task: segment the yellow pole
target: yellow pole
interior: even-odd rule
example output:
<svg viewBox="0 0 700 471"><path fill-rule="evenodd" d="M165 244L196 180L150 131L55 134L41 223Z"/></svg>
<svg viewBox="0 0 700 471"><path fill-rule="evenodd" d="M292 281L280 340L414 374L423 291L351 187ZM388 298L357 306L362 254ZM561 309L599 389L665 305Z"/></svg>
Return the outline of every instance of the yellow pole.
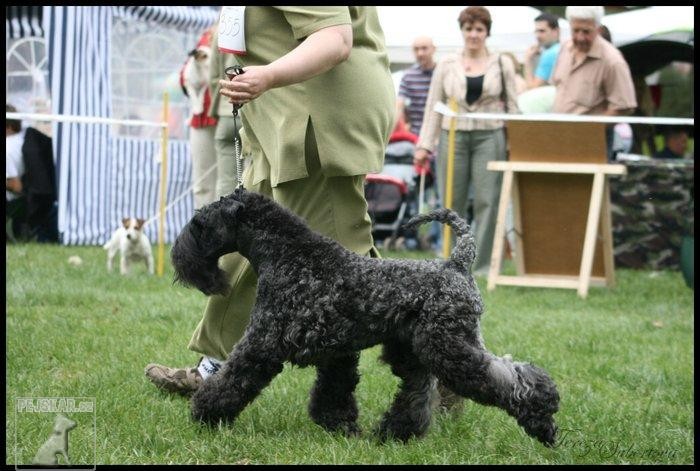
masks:
<svg viewBox="0 0 700 471"><path fill-rule="evenodd" d="M448 137L448 142L446 182L446 188L444 198L444 208L452 208L454 169L456 119L456 117L452 117L450 121L450 127ZM449 225L444 225L443 234L443 257L447 260L449 257L451 248L450 239L451 232ZM456 100L450 97L449 105L450 109L456 114L458 109Z"/></svg>
<svg viewBox="0 0 700 471"><path fill-rule="evenodd" d="M167 124L162 127L161 157L160 200L158 244L157 276L162 277L164 273L164 267L165 249L164 245L165 233L165 216L166 200L167 178L167 156L168 134L168 103L169 99L167 91L163 94L163 122Z"/></svg>

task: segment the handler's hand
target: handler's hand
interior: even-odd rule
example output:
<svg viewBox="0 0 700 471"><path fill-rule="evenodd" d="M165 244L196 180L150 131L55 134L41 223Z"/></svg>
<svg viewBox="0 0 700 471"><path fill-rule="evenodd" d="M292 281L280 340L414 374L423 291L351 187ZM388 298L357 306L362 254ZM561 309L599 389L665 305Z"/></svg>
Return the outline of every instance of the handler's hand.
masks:
<svg viewBox="0 0 700 471"><path fill-rule="evenodd" d="M228 98L230 103L237 105L242 105L255 99L268 90L273 87L274 80L272 74L267 66L250 66L244 68L244 73L235 76L230 80L220 80L220 94Z"/></svg>
<svg viewBox="0 0 700 471"><path fill-rule="evenodd" d="M430 153L427 149L420 148L415 151L414 158L414 164L422 167L429 168L429 159Z"/></svg>
<svg viewBox="0 0 700 471"><path fill-rule="evenodd" d="M539 54L540 52L540 48L538 44L534 44L527 48L525 52L524 59L525 57L525 63L529 63L531 65L534 61L535 56Z"/></svg>

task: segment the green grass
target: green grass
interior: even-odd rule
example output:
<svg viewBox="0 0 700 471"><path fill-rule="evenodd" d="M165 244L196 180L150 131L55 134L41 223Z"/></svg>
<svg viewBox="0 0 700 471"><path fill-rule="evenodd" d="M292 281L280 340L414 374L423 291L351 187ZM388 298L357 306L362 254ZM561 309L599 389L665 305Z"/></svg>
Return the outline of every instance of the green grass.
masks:
<svg viewBox="0 0 700 471"><path fill-rule="evenodd" d="M592 288L584 301L572 290L500 287L492 292L485 291L485 279L478 279L486 308L481 327L488 349L499 355L510 353L515 359L534 362L548 370L558 384L562 404L556 419L565 433L558 448L548 449L526 435L511 417L499 410L468 402L462 416L436 415L424 439L380 445L370 433L390 403L398 382L378 359L379 347L362 352L360 368L362 378L356 393L360 411L361 437L350 439L327 433L310 421L305 411L315 371L288 366L230 427L207 430L190 421L187 400L158 392L142 374L149 361L176 366L193 365L198 356L185 348L204 308L205 297L196 291L172 285L172 269L167 262L165 277L147 277L143 267L128 277L105 273L105 253L100 247L69 247L29 244L7 246L6 434L6 463L15 463L15 434L19 462L28 462L52 429L53 414L16 412L17 397L94 397L96 430L91 427L92 414L67 414L80 422L71 435L69 455L74 463L93 463L94 446L91 437L96 436L96 462L103 464L130 463L372 464L521 463L694 463L693 346L694 329L693 292L685 286L680 273L618 270L615 289ZM78 268L67 263L70 255L80 255L84 263Z"/></svg>

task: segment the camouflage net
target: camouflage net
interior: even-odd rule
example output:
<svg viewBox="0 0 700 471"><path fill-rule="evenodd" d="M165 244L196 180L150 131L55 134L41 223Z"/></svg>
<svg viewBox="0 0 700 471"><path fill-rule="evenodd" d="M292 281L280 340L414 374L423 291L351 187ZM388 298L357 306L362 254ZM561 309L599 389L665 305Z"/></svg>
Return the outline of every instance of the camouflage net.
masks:
<svg viewBox="0 0 700 471"><path fill-rule="evenodd" d="M683 235L694 235L694 160L675 161L650 160L652 161L626 162L627 175L611 178L610 183L615 264L618 267L659 270L680 268L680 249Z"/></svg>

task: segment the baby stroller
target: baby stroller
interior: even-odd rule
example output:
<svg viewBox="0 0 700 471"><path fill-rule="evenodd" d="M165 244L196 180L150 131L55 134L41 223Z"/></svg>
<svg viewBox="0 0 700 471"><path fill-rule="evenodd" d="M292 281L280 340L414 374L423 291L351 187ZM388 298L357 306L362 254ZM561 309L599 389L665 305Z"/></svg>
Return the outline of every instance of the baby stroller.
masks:
<svg viewBox="0 0 700 471"><path fill-rule="evenodd" d="M415 249L420 246L416 229L407 230L402 227L409 219L417 214L419 209L418 190L420 183L420 174L418 170L413 164L417 136L398 126L392 134L385 153L385 164L380 174L370 174L366 176L365 185L365 195L368 205L368 212L372 221L372 234L375 241L381 246L392 249L404 248Z"/></svg>

